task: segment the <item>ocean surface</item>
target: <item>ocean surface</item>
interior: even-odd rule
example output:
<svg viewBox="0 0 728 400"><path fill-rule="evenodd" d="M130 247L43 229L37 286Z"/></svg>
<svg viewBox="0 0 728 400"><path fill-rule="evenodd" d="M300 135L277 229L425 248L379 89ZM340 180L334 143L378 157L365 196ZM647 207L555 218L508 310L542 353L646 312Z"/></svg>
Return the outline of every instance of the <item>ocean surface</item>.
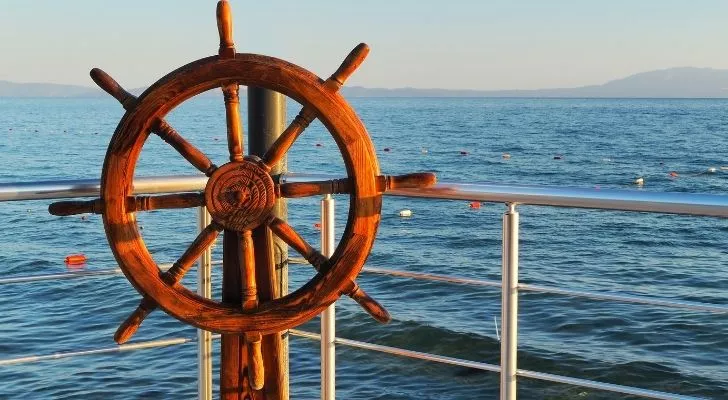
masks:
<svg viewBox="0 0 728 400"><path fill-rule="evenodd" d="M384 174L433 171L441 181L558 185L636 190L725 194L728 187L728 141L728 100L409 98L355 98L350 100L369 130ZM709 398L728 398L728 315L543 294L523 293L520 299L519 368ZM722 219L607 211L521 206L520 281L571 289L613 292L728 305L728 221ZM337 303L337 336L494 364L499 362L500 293L497 289L361 274L360 285L389 309L394 321L381 327L346 297ZM122 275L0 285L0 359L114 346L112 335L121 321L137 306L140 297ZM471 209L466 201L440 201L385 197L380 228L368 266L500 280L502 203ZM108 142L123 111L113 99L4 99L0 100L0 182L98 178ZM0 399L187 399L196 397L196 343L163 348L0 366ZM47 213L48 200L0 203L0 278L69 272L63 257L80 252L88 256L87 271L115 266L99 216L54 217ZM337 394L340 399L494 399L498 392L498 374L420 361L340 346L337 350ZM220 165L227 159L222 99L204 97L185 103L169 115L169 122ZM160 211L139 214L145 241L158 263L174 262L197 234L196 210ZM313 123L289 152L290 171L343 174L343 162L333 141L320 123ZM319 398L319 342L292 336L290 369L292 399ZM172 148L153 135L144 147L136 176L197 173ZM633 397L521 378L518 393L522 399L624 399ZM195 336L195 330L158 311L142 324L133 341ZM317 198L290 200L289 221L310 243L319 243ZM290 270L292 288L314 275L311 268L293 265ZM337 196L338 232L342 232L347 210L347 196ZM405 207L415 214L404 220L396 214ZM317 318L300 328L317 332ZM215 296L219 296L219 267L215 267ZM289 120L300 108L289 100ZM194 290L195 273L193 269L185 283ZM646 181L643 188L631 184L640 175ZM221 245L214 247L214 258L220 259Z"/></svg>

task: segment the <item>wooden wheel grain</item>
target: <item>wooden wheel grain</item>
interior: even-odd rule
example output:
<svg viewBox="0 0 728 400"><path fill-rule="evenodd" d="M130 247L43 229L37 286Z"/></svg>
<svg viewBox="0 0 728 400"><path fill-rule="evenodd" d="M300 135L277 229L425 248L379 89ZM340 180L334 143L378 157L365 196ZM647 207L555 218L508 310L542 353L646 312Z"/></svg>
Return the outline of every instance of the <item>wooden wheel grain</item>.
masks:
<svg viewBox="0 0 728 400"><path fill-rule="evenodd" d="M101 181L101 197L103 201L103 218L109 244L123 272L138 291L149 297L166 312L197 327L218 333L239 334L247 332L272 333L299 325L321 312L343 293L350 293L359 289L352 286L371 249L380 219L382 183L378 181L379 169L373 146L363 125L349 104L325 81L300 67L276 58L259 55L238 53L226 58L215 56L192 62L167 75L144 92L128 109L114 133L105 158ZM203 298L161 273L145 245L137 228L134 209L130 208L135 165L150 131L159 131L166 114L185 100L210 89L224 87L232 84L268 88L286 95L301 104L329 130L341 152L348 176L347 190L350 195L349 214L346 227L339 245L331 258L318 264L319 272L305 285L284 297L260 304L256 308L244 311L239 305L223 303ZM258 214L251 218L236 217L227 222L222 216L209 231L223 229L247 230L257 225L269 224L276 234L285 234L285 228L267 212L272 197L270 182L261 176L260 171L270 167L265 162L280 156L276 154L261 160L231 158L231 162L219 168L204 163L199 167L215 180L217 175L227 176L216 180L222 182L230 175L253 173L260 178L257 184L265 194ZM248 196L243 192L231 200L243 204ZM200 245L208 244L209 235L198 240ZM213 189L208 186L205 196Z"/></svg>

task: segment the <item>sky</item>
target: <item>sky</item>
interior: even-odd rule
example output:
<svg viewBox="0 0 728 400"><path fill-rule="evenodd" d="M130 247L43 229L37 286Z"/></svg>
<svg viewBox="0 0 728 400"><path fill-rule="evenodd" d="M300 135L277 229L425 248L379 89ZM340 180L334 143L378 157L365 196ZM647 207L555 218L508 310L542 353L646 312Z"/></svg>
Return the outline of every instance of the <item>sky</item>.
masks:
<svg viewBox="0 0 728 400"><path fill-rule="evenodd" d="M260 53L285 59L327 78L356 44L366 42L372 49L367 60L347 84L356 86L473 89L535 89L598 84L644 71L687 66L728 69L728 1L690 0L529 1L447 0L337 0L232 0L235 42L238 52ZM0 80L93 85L87 73L93 66L103 68L127 88L146 87L170 71L193 60L215 54L218 46L214 0L32 0L0 0Z"/></svg>

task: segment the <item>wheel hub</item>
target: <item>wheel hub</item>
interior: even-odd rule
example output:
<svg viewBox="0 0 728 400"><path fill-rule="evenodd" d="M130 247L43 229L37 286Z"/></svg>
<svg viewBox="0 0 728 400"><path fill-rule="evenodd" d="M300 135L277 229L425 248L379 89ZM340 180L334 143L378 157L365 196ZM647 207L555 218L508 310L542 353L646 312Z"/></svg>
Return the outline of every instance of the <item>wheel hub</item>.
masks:
<svg viewBox="0 0 728 400"><path fill-rule="evenodd" d="M205 189L205 203L213 220L227 229L238 231L251 229L261 224L271 211L275 202L275 193L273 181L269 174L253 160L248 159L241 162L230 162L217 169L209 179Z"/></svg>

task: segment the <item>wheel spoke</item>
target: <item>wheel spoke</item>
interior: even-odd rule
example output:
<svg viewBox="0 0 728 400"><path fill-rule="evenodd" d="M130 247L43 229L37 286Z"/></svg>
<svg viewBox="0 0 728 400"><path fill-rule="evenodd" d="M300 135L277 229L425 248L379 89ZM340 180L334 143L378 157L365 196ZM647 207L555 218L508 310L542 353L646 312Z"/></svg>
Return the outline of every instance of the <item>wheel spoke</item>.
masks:
<svg viewBox="0 0 728 400"><path fill-rule="evenodd" d="M104 205L103 201L99 198L86 201L59 201L50 204L48 208L49 213L56 216L66 216L89 213L94 214L99 214L103 213Z"/></svg>
<svg viewBox="0 0 728 400"><path fill-rule="evenodd" d="M205 205L205 201L204 194L200 192L194 192L190 193L178 193L165 195L151 196L133 196L127 197L127 210L132 211L148 211L162 209L177 209L197 207Z"/></svg>
<svg viewBox="0 0 728 400"><path fill-rule="evenodd" d="M280 162L286 153L300 135L313 120L316 115L316 110L309 106L304 106L288 127L284 131L268 150L263 157L263 162L270 167L275 165ZM324 83L324 86L332 92L338 91L345 82L362 63L369 52L369 48L366 44L361 43L352 50L339 67Z"/></svg>
<svg viewBox="0 0 728 400"><path fill-rule="evenodd" d="M151 131L161 137L164 141L168 143L195 167L208 176L212 174L217 167L213 164L205 154L183 138L163 119L158 119L151 129ZM112 77L102 70L98 68L93 68L90 73L91 77L98 86L119 101L126 110L131 109L136 104L137 98L124 89Z"/></svg>
<svg viewBox="0 0 728 400"><path fill-rule="evenodd" d="M196 207L205 205L204 194L199 192L193 192L189 193L178 193L154 196L131 196L127 197L126 206L127 212L148 211L162 209L176 209ZM104 211L104 204L102 200L97 198L97 199L85 201L62 201L51 203L48 209L50 214L58 216L66 216L89 213L94 214L102 214Z"/></svg>
<svg viewBox="0 0 728 400"><path fill-rule="evenodd" d="M172 127L164 119L159 119L156 124L152 127L151 131L174 148L178 152L189 162L196 168L209 177L218 168L203 152L186 140Z"/></svg>
<svg viewBox="0 0 728 400"><path fill-rule="evenodd" d="M352 189L351 182L349 178L321 181L285 183L278 185L277 195L286 198L296 198L327 194L346 194L351 193ZM433 186L436 182L436 176L432 173L414 173L405 175L391 176L387 176L383 175L375 177L377 190L381 193L391 190L410 188L423 188Z"/></svg>
<svg viewBox="0 0 728 400"><path fill-rule="evenodd" d="M224 0L217 3L216 16L218 31L220 39L219 54L220 58L233 58L235 54L235 50L233 38L232 19L232 12L228 1Z"/></svg>
<svg viewBox="0 0 728 400"><path fill-rule="evenodd" d="M241 252L240 261L242 288L242 306L243 310L251 310L257 308L258 302L255 269L255 260L253 243L251 230L247 230L240 235L240 248Z"/></svg>
<svg viewBox="0 0 728 400"><path fill-rule="evenodd" d="M337 69L325 82L324 85L332 91L338 91L345 83L348 79L364 61L369 53L370 49L365 43L360 43L350 52Z"/></svg>
<svg viewBox="0 0 728 400"><path fill-rule="evenodd" d="M162 278L168 285L173 286L177 285L199 257L212 243L217 237L222 227L214 222L201 231L190 246L168 271L162 274ZM146 317L148 315L158 307L157 303L149 296L145 295L136 310L120 325L115 334L114 339L117 343L122 344L129 340Z"/></svg>
<svg viewBox="0 0 728 400"><path fill-rule="evenodd" d="M240 249L242 253L239 258L241 271L242 293L242 300L241 304L244 311L251 311L256 309L258 305L258 300L256 280L256 271L254 249L254 244L252 238L252 233L249 229L239 234L240 242ZM245 343L248 353L248 359L249 363L248 374L251 387L255 390L259 390L263 387L264 381L264 369L262 357L262 335L258 332L245 333Z"/></svg>
<svg viewBox="0 0 728 400"><path fill-rule="evenodd" d="M239 104L239 85L235 82L222 86L225 104L226 114L227 136L227 140L230 157L230 161L243 161L243 147L242 128L240 119Z"/></svg>
<svg viewBox="0 0 728 400"><path fill-rule="evenodd" d="M305 258L317 271L325 273L329 266L328 259L324 255L314 248L293 229L289 224L277 217L271 217L268 222L270 229L280 238Z"/></svg>
<svg viewBox="0 0 728 400"><path fill-rule="evenodd" d="M268 222L270 229L284 241L298 252L320 273L324 273L330 266L329 259L315 249L309 244L289 225L284 221L276 217L272 217ZM387 323L391 320L391 316L384 307L362 290L356 282L350 281L343 293L353 299L369 314L376 320L381 323Z"/></svg>
<svg viewBox="0 0 728 400"><path fill-rule="evenodd" d="M103 90L114 97L118 101L122 104L123 108L127 110L131 109L136 103L137 98L131 94L118 84L112 77L102 70L98 68L94 68L90 71L90 75L93 81Z"/></svg>
<svg viewBox="0 0 728 400"><path fill-rule="evenodd" d="M267 151L262 158L263 162L270 168L279 163L298 137L309 125L316 116L312 108L304 106L294 119L275 141Z"/></svg>
<svg viewBox="0 0 728 400"><path fill-rule="evenodd" d="M347 177L342 179L337 179L322 181L320 181L285 183L278 185L277 195L280 197L289 198L296 198L307 197L326 194L343 194L350 193L351 189L350 181Z"/></svg>

